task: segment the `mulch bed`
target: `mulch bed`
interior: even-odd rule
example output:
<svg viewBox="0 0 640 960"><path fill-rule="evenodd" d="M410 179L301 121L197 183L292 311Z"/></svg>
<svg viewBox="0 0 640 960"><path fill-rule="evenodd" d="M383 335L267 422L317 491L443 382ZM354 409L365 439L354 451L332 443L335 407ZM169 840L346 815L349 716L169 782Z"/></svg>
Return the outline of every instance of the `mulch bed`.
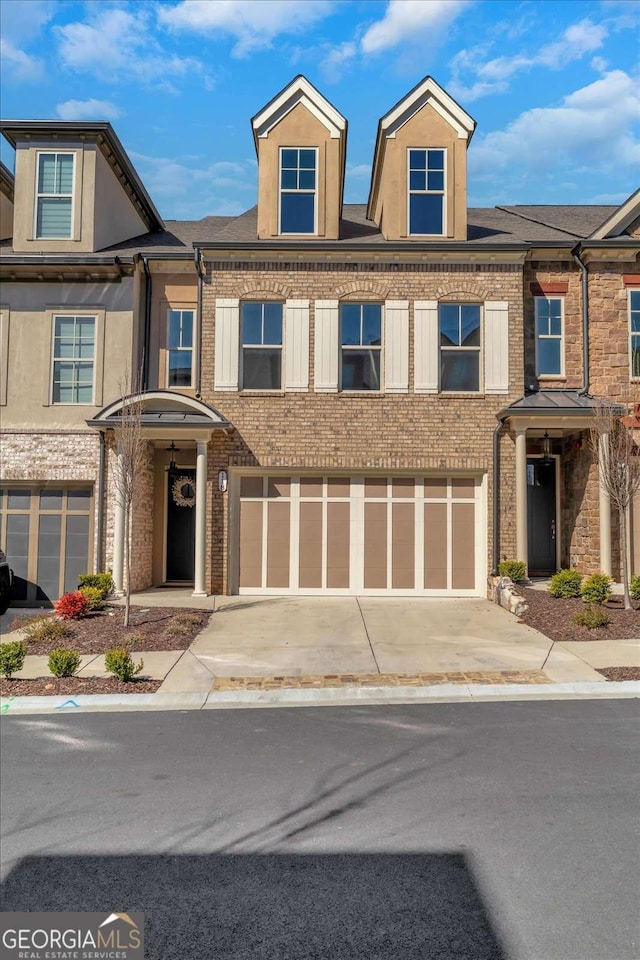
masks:
<svg viewBox="0 0 640 960"><path fill-rule="evenodd" d="M114 647L124 645L137 652L187 649L207 623L211 613L196 609L165 607L148 608L131 606L129 627L123 627L124 607L114 606L92 614L80 620L67 621L73 634L63 640L45 641L28 641L28 655L44 655L61 646L74 649L83 654L101 654ZM18 629L22 618L18 615L11 625L12 629ZM52 612L43 610L43 615L53 616Z"/></svg>
<svg viewBox="0 0 640 960"><path fill-rule="evenodd" d="M74 677L58 679L50 676L36 679L0 679L0 697L33 696L75 695L84 694L118 694L155 693L161 685L161 680L134 679L128 682L122 682L114 677L100 678L82 678Z"/></svg>
<svg viewBox="0 0 640 960"><path fill-rule="evenodd" d="M608 639L640 639L640 603L632 601L634 607L633 611L624 611L623 598L617 596L602 607L610 614L611 620L609 626L591 629L574 624L571 619L574 614L584 611L586 604L579 598L564 599L552 597L547 591L537 590L518 585L518 591L529 605L529 610L521 617L528 625L538 630L554 641L588 641Z"/></svg>
<svg viewBox="0 0 640 960"><path fill-rule="evenodd" d="M599 668L597 672L605 676L607 680L613 681L634 680L640 680L640 667L606 667L604 668Z"/></svg>

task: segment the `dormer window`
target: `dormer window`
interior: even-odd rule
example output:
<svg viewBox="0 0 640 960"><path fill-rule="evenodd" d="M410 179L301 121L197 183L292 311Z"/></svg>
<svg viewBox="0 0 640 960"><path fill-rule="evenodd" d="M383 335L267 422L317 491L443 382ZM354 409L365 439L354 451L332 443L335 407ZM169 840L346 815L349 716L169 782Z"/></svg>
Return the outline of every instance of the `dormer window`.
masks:
<svg viewBox="0 0 640 960"><path fill-rule="evenodd" d="M408 149L408 207L409 235L443 235L445 231L445 161L446 151L442 149Z"/></svg>
<svg viewBox="0 0 640 960"><path fill-rule="evenodd" d="M72 213L74 170L74 153L55 153L38 153L37 174L36 239L68 239L72 237Z"/></svg>
<svg viewBox="0 0 640 960"><path fill-rule="evenodd" d="M280 234L314 234L318 231L316 227L317 163L317 148L280 148Z"/></svg>

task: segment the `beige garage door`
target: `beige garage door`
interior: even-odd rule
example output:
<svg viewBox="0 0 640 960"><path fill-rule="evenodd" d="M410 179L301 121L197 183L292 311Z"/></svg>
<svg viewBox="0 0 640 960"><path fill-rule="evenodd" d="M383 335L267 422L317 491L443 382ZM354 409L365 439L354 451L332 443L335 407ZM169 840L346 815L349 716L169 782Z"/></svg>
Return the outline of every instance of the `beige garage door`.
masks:
<svg viewBox="0 0 640 960"><path fill-rule="evenodd" d="M240 478L239 551L239 591L243 593L447 595L482 596L486 569L486 532L484 528L483 487L480 477L327 477L319 476L247 476Z"/></svg>

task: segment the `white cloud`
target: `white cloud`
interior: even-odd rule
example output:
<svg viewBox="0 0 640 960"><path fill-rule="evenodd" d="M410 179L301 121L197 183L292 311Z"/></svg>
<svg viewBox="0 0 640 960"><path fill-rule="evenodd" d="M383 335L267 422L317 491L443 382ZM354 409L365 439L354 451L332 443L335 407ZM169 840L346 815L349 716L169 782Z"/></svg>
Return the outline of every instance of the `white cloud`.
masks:
<svg viewBox="0 0 640 960"><path fill-rule="evenodd" d="M279 35L300 33L331 13L335 6L332 0L215 0L183 0L175 6L162 5L158 9L158 19L160 23L174 30L183 30L208 35L215 39L217 35L231 36L237 39L232 51L234 57L242 57L256 50L268 48Z"/></svg>
<svg viewBox="0 0 640 960"><path fill-rule="evenodd" d="M171 79L188 77L196 73L207 78L201 64L193 58L181 58L164 50L152 34L152 26L147 8L136 7L134 14L119 8L94 7L94 12L87 21L72 23L55 28L59 43L59 54L63 67L79 73L86 73L111 81L137 81L174 92Z"/></svg>
<svg viewBox="0 0 640 960"><path fill-rule="evenodd" d="M257 181L255 160L248 160L235 162L223 161L201 164L202 158L187 156L176 158L152 157L134 152L129 152L151 196L166 200L170 206L172 217L188 218L195 217L200 218L204 209L207 215L238 215L253 204Z"/></svg>
<svg viewBox="0 0 640 960"><path fill-rule="evenodd" d="M398 0L389 0L383 19L369 27L362 38L361 47L364 54L374 54L397 46L402 43L423 43L427 41L431 44L438 41L450 25L470 4L471 0Z"/></svg>
<svg viewBox="0 0 640 960"><path fill-rule="evenodd" d="M89 99L84 101L73 99L57 104L55 110L57 115L64 120L80 120L84 119L95 120L114 120L122 116L122 111L110 101L94 99Z"/></svg>
<svg viewBox="0 0 640 960"><path fill-rule="evenodd" d="M468 103L487 95L504 92L508 87L508 82L515 74L536 66L542 66L555 70L562 69L568 64L600 48L608 35L608 28L603 24L596 24L587 18L568 27L560 39L541 47L533 56L523 53L486 60L491 46L482 45L462 50L451 60L452 78L448 88L452 95ZM471 80L463 80L464 74L471 74Z"/></svg>
<svg viewBox="0 0 640 960"><path fill-rule="evenodd" d="M326 81L330 83L337 83L342 77L344 70L356 55L357 51L357 47L355 43L351 41L345 41L337 46L330 49L320 64L321 70Z"/></svg>
<svg viewBox="0 0 640 960"><path fill-rule="evenodd" d="M20 82L35 82L41 80L43 73L43 65L42 61L15 46L9 41L2 38L0 42L0 59L3 71L7 78Z"/></svg>
<svg viewBox="0 0 640 960"><path fill-rule="evenodd" d="M592 173L601 171L611 175L612 169L631 173L636 170L640 156L640 142L633 136L640 109L640 89L637 79L620 70L614 70L594 82L566 96L558 106L531 109L522 113L502 131L494 131L473 141L469 151L469 182L493 190L500 201L506 194L518 192L527 197L540 197L546 185L571 170L572 174L587 177L582 180L587 197Z"/></svg>

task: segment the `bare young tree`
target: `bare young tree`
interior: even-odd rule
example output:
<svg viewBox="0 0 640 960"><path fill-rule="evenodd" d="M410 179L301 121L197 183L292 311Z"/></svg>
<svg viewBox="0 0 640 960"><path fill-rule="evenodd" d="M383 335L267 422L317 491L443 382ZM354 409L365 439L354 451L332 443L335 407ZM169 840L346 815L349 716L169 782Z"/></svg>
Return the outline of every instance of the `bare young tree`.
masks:
<svg viewBox="0 0 640 960"><path fill-rule="evenodd" d="M625 416L620 406L607 401L600 401L595 408L590 434L590 448L599 471L599 481L609 497L612 505L618 512L620 532L620 542L625 609L632 609L629 588L629 574L627 552L627 522L630 508L635 496L640 489L640 450L635 439L632 418Z"/></svg>
<svg viewBox="0 0 640 960"><path fill-rule="evenodd" d="M116 439L118 455L118 466L115 471L114 482L116 500L124 514L124 585L125 603L124 626L128 628L130 616L132 508L136 489L139 484L146 460L147 444L142 434L143 401L136 386L132 385L129 375L119 382L120 393L124 400L116 433Z"/></svg>

